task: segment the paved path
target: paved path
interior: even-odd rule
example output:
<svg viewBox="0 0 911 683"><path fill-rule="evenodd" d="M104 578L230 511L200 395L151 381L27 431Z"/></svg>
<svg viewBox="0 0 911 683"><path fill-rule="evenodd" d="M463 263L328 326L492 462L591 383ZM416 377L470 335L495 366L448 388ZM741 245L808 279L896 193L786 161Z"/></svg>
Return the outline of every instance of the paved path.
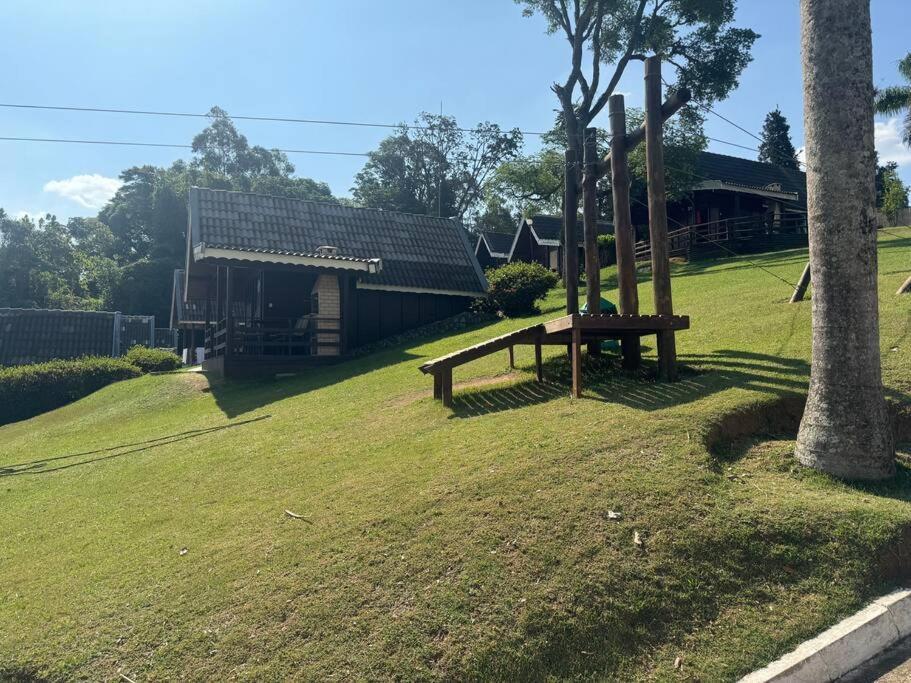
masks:
<svg viewBox="0 0 911 683"><path fill-rule="evenodd" d="M907 638L893 646L869 662L838 680L839 683L911 683L911 638Z"/></svg>

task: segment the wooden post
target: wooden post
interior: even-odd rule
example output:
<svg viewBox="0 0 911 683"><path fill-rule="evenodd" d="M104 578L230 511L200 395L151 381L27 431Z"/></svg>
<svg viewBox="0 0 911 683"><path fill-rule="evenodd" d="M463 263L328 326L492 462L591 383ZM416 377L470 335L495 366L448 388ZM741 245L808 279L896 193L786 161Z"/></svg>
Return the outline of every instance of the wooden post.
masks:
<svg viewBox="0 0 911 683"><path fill-rule="evenodd" d="M451 407L452 403L452 367L447 367L442 370L441 395L442 404L446 407Z"/></svg>
<svg viewBox="0 0 911 683"><path fill-rule="evenodd" d="M586 301L589 314L600 314L600 261L598 256L597 199L597 166L598 162L597 141L597 128L591 127L585 129L584 150L583 207L584 240L586 284Z"/></svg>
<svg viewBox="0 0 911 683"><path fill-rule="evenodd" d="M809 286L811 279L810 263L808 262L803 271L801 276L789 301L789 303L795 303L803 301L806 292Z"/></svg>
<svg viewBox="0 0 911 683"><path fill-rule="evenodd" d="M436 400L442 400L442 379L441 372L433 372L433 398Z"/></svg>
<svg viewBox="0 0 911 683"><path fill-rule="evenodd" d="M509 346L508 349L509 369L515 369L514 350L514 346Z"/></svg>
<svg viewBox="0 0 911 683"><path fill-rule="evenodd" d="M536 377L538 382L542 382L543 380L542 348L541 341L536 341L534 346L535 354Z"/></svg>
<svg viewBox="0 0 911 683"><path fill-rule="evenodd" d="M226 265L225 290L225 304L226 308L225 317L226 324L225 337L225 357L231 355L233 339L233 313L231 303L232 296L231 267Z"/></svg>
<svg viewBox="0 0 911 683"><path fill-rule="evenodd" d="M577 179L578 175L577 160L577 153L569 148L565 153L565 171L564 175L565 183L563 219L564 217L564 277L566 293L566 304L567 314L578 313L578 242L576 229L578 205L578 192Z"/></svg>
<svg viewBox="0 0 911 683"><path fill-rule="evenodd" d="M663 148L663 132L661 64L660 57L649 57L645 62L646 157L647 173L650 243L655 310L658 315L673 315L668 249L667 216ZM672 382L677 376L675 338L673 330L658 332L659 377Z"/></svg>
<svg viewBox="0 0 911 683"><path fill-rule="evenodd" d="M609 98L609 112L611 135L611 180L619 295L619 310L621 314L638 314L639 307L635 260L635 234L631 219L625 106L623 95L617 94ZM633 369L639 366L641 358L639 338L633 335L625 335L621 340L621 347L623 358L623 366L628 369Z"/></svg>
<svg viewBox="0 0 911 683"><path fill-rule="evenodd" d="M911 293L911 275L902 285L901 285L896 293L898 295L904 294Z"/></svg>
<svg viewBox="0 0 911 683"><path fill-rule="evenodd" d="M578 321L574 321L572 329L572 342L571 346L572 352L572 398L581 398L582 390L582 382L581 327L578 326Z"/></svg>

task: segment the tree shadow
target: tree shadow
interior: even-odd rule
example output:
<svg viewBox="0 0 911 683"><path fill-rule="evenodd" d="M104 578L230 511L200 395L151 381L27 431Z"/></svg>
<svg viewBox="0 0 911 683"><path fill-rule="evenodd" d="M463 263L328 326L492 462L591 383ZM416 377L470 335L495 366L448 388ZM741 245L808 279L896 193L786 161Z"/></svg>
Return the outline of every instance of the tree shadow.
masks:
<svg viewBox="0 0 911 683"><path fill-rule="evenodd" d="M777 397L801 395L806 391L809 378L809 363L803 360L735 350L717 350L709 354L686 354L679 356L680 365L679 380L672 383L658 382L656 361L644 360L641 368L635 371L622 370L619 356L608 354L597 356L583 356L583 398L622 405L644 411L653 411L695 401L730 388L747 388ZM457 418L474 417L543 403L569 395L571 371L569 361L562 355L547 360L544 365L544 382L539 383L531 379L503 386L496 386L464 391L453 396L453 416ZM533 372L533 365L523 368Z"/></svg>
<svg viewBox="0 0 911 683"><path fill-rule="evenodd" d="M147 440L82 452L43 458L0 466L0 477L41 474L50 473L148 451L152 449L191 439L199 438L213 433L269 419L271 415L265 415L237 422L206 428L191 430ZM48 463L61 463L49 467ZM88 459L72 461L78 458Z"/></svg>
<svg viewBox="0 0 911 683"><path fill-rule="evenodd" d="M50 679L47 678L27 669L21 668L17 669L5 668L0 670L0 681L7 683L49 683Z"/></svg>

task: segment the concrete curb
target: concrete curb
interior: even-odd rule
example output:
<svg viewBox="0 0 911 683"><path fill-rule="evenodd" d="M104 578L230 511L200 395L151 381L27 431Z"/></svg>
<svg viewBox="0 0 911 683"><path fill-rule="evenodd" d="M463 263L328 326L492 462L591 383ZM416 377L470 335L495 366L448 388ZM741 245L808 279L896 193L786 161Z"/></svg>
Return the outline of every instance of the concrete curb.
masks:
<svg viewBox="0 0 911 683"><path fill-rule="evenodd" d="M794 650L769 665L742 678L740 683L827 683L843 676L895 643L911 634L911 590L899 590L879 598L863 609L815 637L801 644Z"/></svg>

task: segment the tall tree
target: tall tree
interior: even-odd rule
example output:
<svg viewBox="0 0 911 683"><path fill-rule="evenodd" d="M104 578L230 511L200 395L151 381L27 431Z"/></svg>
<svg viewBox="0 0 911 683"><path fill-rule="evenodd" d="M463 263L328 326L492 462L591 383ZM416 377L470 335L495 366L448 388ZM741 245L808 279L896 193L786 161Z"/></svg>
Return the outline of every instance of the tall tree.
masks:
<svg viewBox="0 0 911 683"><path fill-rule="evenodd" d="M412 126L404 125L393 135L383 140L356 177L352 193L355 200L361 206L429 215L454 216L470 223L481 209L484 192L497 165L518 155L523 135L517 130L503 131L495 124L483 123L468 131L460 128L453 117L430 114L424 112Z"/></svg>
<svg viewBox="0 0 911 683"><path fill-rule="evenodd" d="M758 161L769 163L786 168L799 169L799 164L796 150L790 138L790 126L778 107L766 115L761 134L762 141L759 146Z"/></svg>
<svg viewBox="0 0 911 683"><path fill-rule="evenodd" d="M911 51L898 63L898 69L901 76L907 81L906 85L891 86L877 92L875 100L875 112L891 116L904 114L903 131L903 140L906 145L911 146Z"/></svg>
<svg viewBox="0 0 911 683"><path fill-rule="evenodd" d="M796 444L796 455L800 463L846 479L882 479L895 474L894 450L881 379L877 285L877 254L875 212L875 168L870 0L801 0L802 49L811 276L814 287L812 314L812 360L809 393Z"/></svg>

